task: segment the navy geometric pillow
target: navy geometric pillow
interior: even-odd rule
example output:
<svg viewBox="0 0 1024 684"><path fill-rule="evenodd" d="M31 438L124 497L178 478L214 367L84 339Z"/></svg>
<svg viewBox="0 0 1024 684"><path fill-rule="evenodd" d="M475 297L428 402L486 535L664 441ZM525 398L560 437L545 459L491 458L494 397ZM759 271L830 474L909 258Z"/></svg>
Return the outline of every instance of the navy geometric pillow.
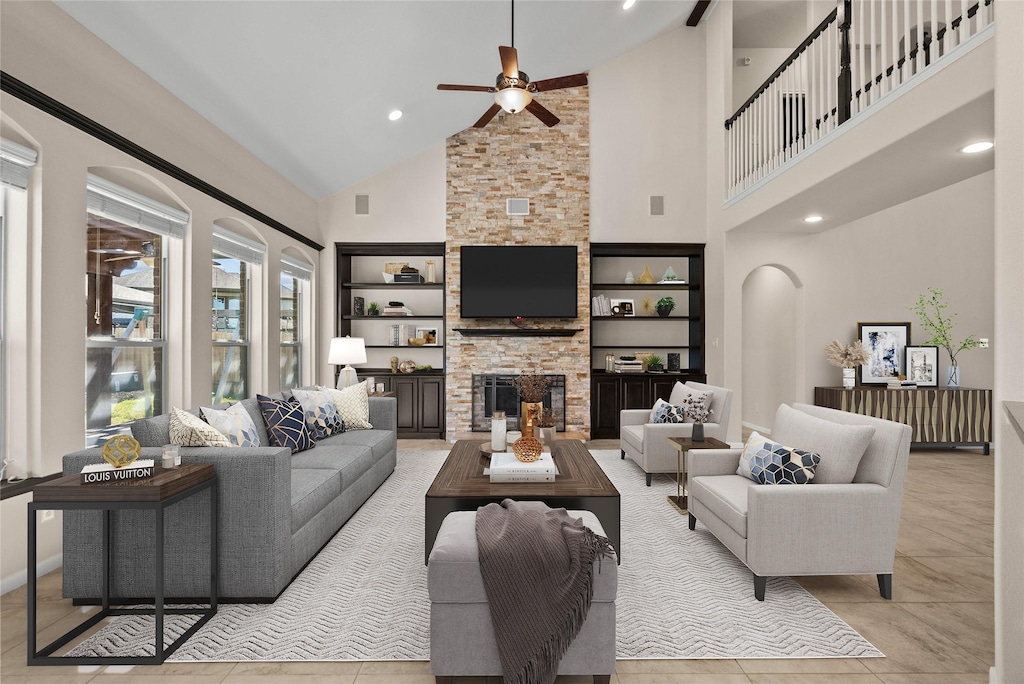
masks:
<svg viewBox="0 0 1024 684"><path fill-rule="evenodd" d="M663 403L655 409L657 412L652 423L671 423L673 424L686 422L686 412L683 407L675 406L668 403Z"/></svg>
<svg viewBox="0 0 1024 684"><path fill-rule="evenodd" d="M742 453L738 474L748 475L745 471L749 469L749 477L762 484L809 484L813 478L816 466L820 463L821 458L819 454L808 452L779 444L766 439L755 432L748 441Z"/></svg>
<svg viewBox="0 0 1024 684"><path fill-rule="evenodd" d="M296 400L284 401L257 394L257 400L266 425L269 441L272 446L279 446L290 447L292 454L312 448L316 445L307 426L302 406Z"/></svg>

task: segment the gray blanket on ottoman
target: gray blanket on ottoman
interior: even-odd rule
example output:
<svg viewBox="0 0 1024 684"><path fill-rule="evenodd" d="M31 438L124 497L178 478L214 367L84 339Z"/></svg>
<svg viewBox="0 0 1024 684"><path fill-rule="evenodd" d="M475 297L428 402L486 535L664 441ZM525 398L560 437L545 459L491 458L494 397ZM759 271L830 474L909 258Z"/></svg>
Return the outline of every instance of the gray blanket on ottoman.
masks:
<svg viewBox="0 0 1024 684"><path fill-rule="evenodd" d="M506 499L499 504L493 503L477 509L476 528L481 572L493 622L505 684L551 684L555 680L561 658L579 632L589 610L593 593L593 562L599 557L612 557L613 551L610 541L584 526L581 520L570 517L564 508L552 509L542 502L520 502Z"/></svg>

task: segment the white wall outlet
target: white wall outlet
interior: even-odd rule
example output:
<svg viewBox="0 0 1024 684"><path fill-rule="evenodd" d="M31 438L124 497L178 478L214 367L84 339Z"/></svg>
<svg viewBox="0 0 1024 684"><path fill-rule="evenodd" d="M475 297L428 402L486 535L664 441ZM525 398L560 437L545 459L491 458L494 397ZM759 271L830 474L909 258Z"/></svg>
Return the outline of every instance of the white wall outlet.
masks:
<svg viewBox="0 0 1024 684"><path fill-rule="evenodd" d="M45 523L55 518L55 510L43 510L42 512L41 521Z"/></svg>
<svg viewBox="0 0 1024 684"><path fill-rule="evenodd" d="M987 338L979 338L978 343L979 348L989 348L989 339Z"/></svg>

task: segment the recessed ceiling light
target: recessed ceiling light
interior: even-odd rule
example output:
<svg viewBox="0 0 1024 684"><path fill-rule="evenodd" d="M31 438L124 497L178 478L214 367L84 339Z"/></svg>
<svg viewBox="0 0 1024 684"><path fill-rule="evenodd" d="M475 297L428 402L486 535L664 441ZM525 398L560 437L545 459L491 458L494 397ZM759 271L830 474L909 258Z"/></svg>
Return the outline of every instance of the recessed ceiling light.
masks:
<svg viewBox="0 0 1024 684"><path fill-rule="evenodd" d="M622 9L623 11L628 10L634 6L636 2L636 0L626 0L623 2Z"/></svg>
<svg viewBox="0 0 1024 684"><path fill-rule="evenodd" d="M819 215L810 215L802 219L808 223L816 223L822 221L823 217Z"/></svg>
<svg viewBox="0 0 1024 684"><path fill-rule="evenodd" d="M388 116L389 120L394 121L398 120L403 116L403 112L399 110L395 110L390 112Z"/></svg>
<svg viewBox="0 0 1024 684"><path fill-rule="evenodd" d="M990 141L983 141L970 144L960 149L960 151L964 153L971 154L983 152L993 148L994 143Z"/></svg>

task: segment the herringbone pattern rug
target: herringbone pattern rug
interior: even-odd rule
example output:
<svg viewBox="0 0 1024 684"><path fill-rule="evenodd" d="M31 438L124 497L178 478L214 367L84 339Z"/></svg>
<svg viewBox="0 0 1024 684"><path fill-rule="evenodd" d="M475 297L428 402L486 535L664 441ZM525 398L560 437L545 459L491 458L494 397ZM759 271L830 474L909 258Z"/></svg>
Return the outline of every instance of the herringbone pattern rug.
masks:
<svg viewBox="0 0 1024 684"><path fill-rule="evenodd" d="M623 555L617 599L617 658L748 658L877 657L883 654L788 577L770 579L765 602L755 601L750 572L702 526L691 532L682 516L665 499L676 487L667 477L656 477L652 488L644 486L644 475L632 461L621 461L617 451L594 451L595 456L621 494ZM222 604L217 615L170 659L175 661L322 660L429 660L429 605L423 556L423 496L447 453L439 451L400 451L396 471L273 604ZM152 618L121 618L75 649L76 653L125 655L152 651ZM168 618L167 644L187 627L189 618Z"/></svg>

